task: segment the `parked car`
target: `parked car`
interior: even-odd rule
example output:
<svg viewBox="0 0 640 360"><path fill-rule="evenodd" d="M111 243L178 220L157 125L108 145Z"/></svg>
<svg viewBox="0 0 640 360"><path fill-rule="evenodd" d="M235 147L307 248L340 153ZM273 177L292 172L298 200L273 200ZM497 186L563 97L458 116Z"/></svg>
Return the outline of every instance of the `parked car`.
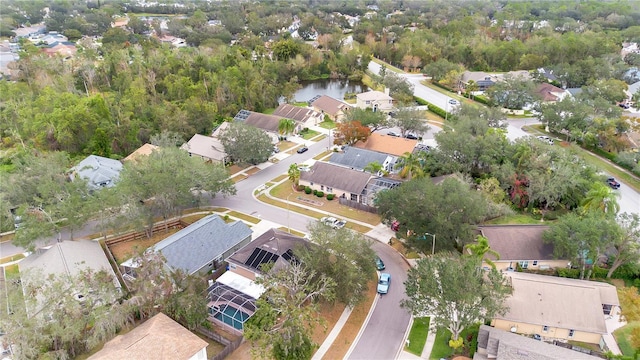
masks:
<svg viewBox="0 0 640 360"><path fill-rule="evenodd" d="M307 147L302 147L298 149L297 152L299 154L301 154L309 150L308 149Z"/></svg>
<svg viewBox="0 0 640 360"><path fill-rule="evenodd" d="M387 135L396 137L400 137L400 134L397 133L392 131L388 131L390 132L387 132Z"/></svg>
<svg viewBox="0 0 640 360"><path fill-rule="evenodd" d="M276 146L274 146L273 153L279 153L280 151L280 149Z"/></svg>
<svg viewBox="0 0 640 360"><path fill-rule="evenodd" d="M321 217L320 222L335 229L339 229L343 228L346 224L346 221L342 220L339 220L333 217Z"/></svg>
<svg viewBox="0 0 640 360"><path fill-rule="evenodd" d="M380 271L385 269L385 265L383 261L378 257L376 257L375 260L377 270Z"/></svg>
<svg viewBox="0 0 640 360"><path fill-rule="evenodd" d="M547 136L537 136L538 139L544 142L549 144L550 145L554 145L554 140Z"/></svg>
<svg viewBox="0 0 640 360"><path fill-rule="evenodd" d="M613 189L619 189L620 187L620 183L616 181L614 177L609 177L608 179L607 177L606 183Z"/></svg>
<svg viewBox="0 0 640 360"><path fill-rule="evenodd" d="M377 292L380 294L387 294L390 286L391 276L390 274L386 273L381 273L379 279L377 287Z"/></svg>
<svg viewBox="0 0 640 360"><path fill-rule="evenodd" d="M405 138L414 140L418 140L418 137L416 135L409 133L405 135Z"/></svg>
<svg viewBox="0 0 640 360"><path fill-rule="evenodd" d="M457 100L453 99L449 99L448 102L451 105L457 105L460 103Z"/></svg>

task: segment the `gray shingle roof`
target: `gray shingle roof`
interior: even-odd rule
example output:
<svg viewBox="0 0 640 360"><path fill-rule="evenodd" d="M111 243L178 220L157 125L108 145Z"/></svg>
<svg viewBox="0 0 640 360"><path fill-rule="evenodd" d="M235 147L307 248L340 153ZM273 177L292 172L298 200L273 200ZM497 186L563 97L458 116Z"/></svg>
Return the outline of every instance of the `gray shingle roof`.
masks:
<svg viewBox="0 0 640 360"><path fill-rule="evenodd" d="M75 174L79 177L87 180L89 186L94 189L104 187L112 187L119 178L119 174L123 167L122 163L120 161L99 156L91 155L82 160L79 164L72 168L73 173L72 178Z"/></svg>
<svg viewBox="0 0 640 360"><path fill-rule="evenodd" d="M369 164L377 161L380 165L384 164L388 156L389 155L377 152L353 147L346 147L343 152L336 152L332 154L329 160L330 163L338 164L355 169L362 170Z"/></svg>
<svg viewBox="0 0 640 360"><path fill-rule="evenodd" d="M356 194L361 194L372 175L362 171L354 170L341 166L318 161L313 166L310 171L305 172L301 172L300 179L303 180L345 191Z"/></svg>
<svg viewBox="0 0 640 360"><path fill-rule="evenodd" d="M311 103L311 105L323 111L327 114L333 116L337 115L340 110L344 111L352 107L350 105L345 103L326 95L315 98Z"/></svg>
<svg viewBox="0 0 640 360"><path fill-rule="evenodd" d="M516 261L521 260L550 260L554 259L553 252L553 245L543 243L542 234L550 227L541 225L497 225L493 226L483 226L479 227L480 231L488 240L491 249L499 253L501 261L505 261L512 260Z"/></svg>
<svg viewBox="0 0 640 360"><path fill-rule="evenodd" d="M234 118L234 121L238 121L273 133L277 133L280 120L284 117L279 116L254 112L245 110L241 110Z"/></svg>
<svg viewBox="0 0 640 360"><path fill-rule="evenodd" d="M252 231L247 225L240 221L233 222L228 224L217 215L209 215L163 240L155 245L153 249L162 253L170 267L176 269L181 269L190 274L198 270L208 263L245 239L251 236Z"/></svg>

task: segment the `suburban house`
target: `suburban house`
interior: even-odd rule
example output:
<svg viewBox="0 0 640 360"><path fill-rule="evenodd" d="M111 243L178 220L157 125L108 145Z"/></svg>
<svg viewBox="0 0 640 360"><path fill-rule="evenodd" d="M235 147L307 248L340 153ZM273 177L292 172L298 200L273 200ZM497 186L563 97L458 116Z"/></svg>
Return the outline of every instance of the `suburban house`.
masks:
<svg viewBox="0 0 640 360"><path fill-rule="evenodd" d="M90 155L84 159L77 165L71 169L70 176L72 180L78 177L86 180L90 188L94 190L106 187L113 187L119 177L119 174L123 167L122 163L120 161L104 157L94 155Z"/></svg>
<svg viewBox="0 0 640 360"><path fill-rule="evenodd" d="M512 289L512 293L506 300L508 311L503 315L496 315L490 324L496 328L515 333L531 335L535 334L539 335L544 339L555 339L572 340L604 346L603 335L608 333L605 321L605 316L615 313L620 304L615 286L601 282L581 280L518 272L505 272Z"/></svg>
<svg viewBox="0 0 640 360"><path fill-rule="evenodd" d="M208 343L163 313L159 313L125 334L117 336L103 345L102 349L88 358L92 360L117 360L121 359L138 360L145 360L151 358L162 360L207 360L206 350Z"/></svg>
<svg viewBox="0 0 640 360"><path fill-rule="evenodd" d="M329 159L329 163L341 165L356 170L363 170L370 164L376 162L380 164L386 172L392 173L396 161L396 157L391 155L369 150L347 146L340 152L334 152Z"/></svg>
<svg viewBox="0 0 640 360"><path fill-rule="evenodd" d="M281 118L292 119L296 121L299 124L306 126L312 126L317 124L323 121L323 115L319 112L312 109L292 105L288 104L281 104L274 110L273 115L278 116Z"/></svg>
<svg viewBox="0 0 640 360"><path fill-rule="evenodd" d="M284 117L268 114L264 114L246 110L240 110L232 120L256 127L263 130L272 137L272 141L276 144L279 140L279 125L280 121ZM296 120L295 132L299 131L302 127L300 123Z"/></svg>
<svg viewBox="0 0 640 360"><path fill-rule="evenodd" d="M64 58L72 57L77 53L77 49L75 44L67 41L60 42L55 42L48 45L41 50L46 54L51 57L58 55Z"/></svg>
<svg viewBox="0 0 640 360"><path fill-rule="evenodd" d="M495 251L500 255L499 260L489 254L488 256L495 265L497 270L515 270L519 265L521 269L539 270L545 270L557 268L566 268L570 266L570 261L561 259L555 259L553 255L553 244L544 244L542 235L550 227L542 225L493 225L477 227L482 235L487 238L490 248ZM489 266L483 262L483 266Z"/></svg>
<svg viewBox="0 0 640 360"><path fill-rule="evenodd" d="M66 276L73 277L78 275L82 272L89 269L96 272L101 271L105 271L113 278L114 292L114 301L118 294L121 286L102 248L98 242L90 241L73 241L69 240L56 243L48 247L39 249L34 253L28 256L18 263L18 266L24 283L29 283L30 276L37 276L43 278L47 278L51 276ZM37 308L28 309L29 313L36 314L42 310L41 304L37 304Z"/></svg>
<svg viewBox="0 0 640 360"><path fill-rule="evenodd" d="M152 246L148 251L159 252L164 256L167 266L171 269L179 269L188 274L208 272L219 268L229 255L251 241L252 230L244 223L240 221L235 221L231 223L227 223L217 215L210 215L203 218ZM128 260L121 264L125 276L136 277L135 269L139 266L136 258Z"/></svg>
<svg viewBox="0 0 640 360"><path fill-rule="evenodd" d="M391 155L398 157L403 155L406 153L412 153L419 142L418 140L409 139L376 133L371 133L365 142L359 141L354 145L354 147L378 152Z"/></svg>
<svg viewBox="0 0 640 360"><path fill-rule="evenodd" d="M17 39L22 38L27 38L31 37L45 34L46 30L46 26L43 21L42 23L36 24L29 26L24 26L16 28L12 30L14 32Z"/></svg>
<svg viewBox="0 0 640 360"><path fill-rule="evenodd" d="M353 107L348 104L336 99L326 95L319 95L309 100L309 105L315 110L321 113L323 117L326 115L334 122L338 122L343 120L347 112Z"/></svg>
<svg viewBox="0 0 640 360"><path fill-rule="evenodd" d="M256 312L256 301L265 291L263 287L255 283L255 279L262 274L261 265L273 262L275 269L286 267L289 263L297 261L294 255L294 250L300 246L309 246L309 242L305 239L277 229L270 229L236 252L227 259L228 265L228 271L221 275L208 290L208 310L210 320L233 332L238 333L242 332L244 322Z"/></svg>
<svg viewBox="0 0 640 360"><path fill-rule="evenodd" d="M540 68L535 71L535 73L539 78L544 80L548 82L554 82L558 81L558 79L555 75L551 69Z"/></svg>
<svg viewBox="0 0 640 360"><path fill-rule="evenodd" d="M159 148L158 146L152 144L146 143L140 147L123 159L123 162L131 161L135 161L141 157L150 155L153 151Z"/></svg>
<svg viewBox="0 0 640 360"><path fill-rule="evenodd" d="M503 360L593 360L601 358L534 339L527 336L520 335L485 325L481 325L479 331L477 340L478 346L477 350L474 355L473 360L486 360L490 359Z"/></svg>
<svg viewBox="0 0 640 360"><path fill-rule="evenodd" d="M389 94L389 90L387 87L384 92L374 90L370 90L366 92L362 93L356 95L356 107L363 109L371 108L374 112L378 111L389 112L393 109L393 98Z"/></svg>
<svg viewBox="0 0 640 360"><path fill-rule="evenodd" d="M542 102L547 103L554 103L562 100L566 97L571 95L567 90L557 87L549 83L540 83L537 87L535 93L538 95Z"/></svg>
<svg viewBox="0 0 640 360"><path fill-rule="evenodd" d="M210 136L195 134L189 141L183 144L180 148L188 152L190 156L198 156L207 161L224 164L227 156L224 147L218 138Z"/></svg>
<svg viewBox="0 0 640 360"><path fill-rule="evenodd" d="M531 77L528 71L512 71L505 74L496 74L488 73L480 71L464 71L461 77L459 85L460 89L464 89L471 82L475 83L477 87L475 92L483 92L498 82L503 80L505 75L509 75L515 78L519 78L530 79Z"/></svg>
<svg viewBox="0 0 640 360"><path fill-rule="evenodd" d="M329 194L333 194L337 197L359 202L364 202L366 198L364 190L372 175L369 173L334 164L318 161L309 170L300 173L299 184Z"/></svg>

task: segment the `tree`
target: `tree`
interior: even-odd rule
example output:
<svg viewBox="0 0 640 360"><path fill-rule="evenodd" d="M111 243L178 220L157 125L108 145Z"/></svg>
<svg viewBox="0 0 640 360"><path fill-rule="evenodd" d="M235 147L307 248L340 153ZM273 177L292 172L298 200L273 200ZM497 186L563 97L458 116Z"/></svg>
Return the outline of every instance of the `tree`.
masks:
<svg viewBox="0 0 640 360"><path fill-rule="evenodd" d="M604 212L606 214L614 215L618 213L620 207L617 201L617 197L619 197L619 193L615 192L608 186L600 182L593 182L591 188L587 191L586 195L581 204L583 211L587 212L595 210Z"/></svg>
<svg viewBox="0 0 640 360"><path fill-rule="evenodd" d="M477 258L481 262L485 262L489 265L494 269L496 269L495 263L490 259L485 256L488 254L493 255L498 261L500 258L500 254L490 248L489 242L487 238L481 235L477 235L476 242L467 245L468 255Z"/></svg>
<svg viewBox="0 0 640 360"><path fill-rule="evenodd" d="M352 145L359 141L366 141L372 131L368 127L363 125L358 121L352 121L350 122L344 122L336 124L336 129L333 131L334 135L334 144L339 145Z"/></svg>
<svg viewBox="0 0 640 360"><path fill-rule="evenodd" d="M336 291L336 300L350 306L357 304L363 299L368 284L371 280L375 271L373 259L375 254L371 247L372 243L361 235L344 228L336 230L319 222L313 222L308 229L315 246L294 250L297 255L305 266L319 275L333 280L340 291Z"/></svg>
<svg viewBox="0 0 640 360"><path fill-rule="evenodd" d="M353 107L346 112L344 122L348 122L359 121L361 125L370 127L372 133L378 130L383 129L389 127L389 122L387 114L383 112L378 111L374 112L371 108L364 109Z"/></svg>
<svg viewBox="0 0 640 360"><path fill-rule="evenodd" d="M424 163L423 152L411 153L407 152L400 157L399 157L395 165L395 168L400 170L399 174L401 178L407 178L411 179L416 178L422 178L429 174L428 173L425 168Z"/></svg>
<svg viewBox="0 0 640 360"><path fill-rule="evenodd" d="M445 78L446 75L452 71L456 71L460 73L464 70L461 65L449 62L446 58L441 58L433 62L432 62L423 67L422 72L427 75L431 77L433 81L438 82Z"/></svg>
<svg viewBox="0 0 640 360"><path fill-rule="evenodd" d="M288 135L294 132L296 127L296 123L295 120L283 118L279 121L278 126L278 130L279 134L283 136L286 140L287 135Z"/></svg>
<svg viewBox="0 0 640 360"><path fill-rule="evenodd" d="M426 122L426 116L424 112L415 107L405 106L401 106L396 112L394 116L394 125L400 128L401 134L403 136L410 132L422 134L428 131L429 127Z"/></svg>
<svg viewBox="0 0 640 360"><path fill-rule="evenodd" d="M413 101L413 94L414 86L405 79L397 74L393 72L386 72L386 74L382 80L382 82L390 91L390 95L397 101L401 103L408 103Z"/></svg>
<svg viewBox="0 0 640 360"><path fill-rule="evenodd" d="M461 250L464 244L473 240L475 236L473 225L482 222L488 210L486 198L476 190L471 190L469 185L454 177L446 179L436 186L430 178L413 179L396 188L379 192L375 201L382 218L388 221L397 220L400 224L400 232L406 232L411 233L410 240L415 241L417 237L427 232L438 235L438 241L436 247L440 250L457 248ZM417 246L423 246L419 242Z"/></svg>
<svg viewBox="0 0 640 360"><path fill-rule="evenodd" d="M298 185L300 177L300 171L299 167L297 163L296 163L289 165L288 173L288 177L291 182L292 180L293 185L296 186Z"/></svg>
<svg viewBox="0 0 640 360"><path fill-rule="evenodd" d="M256 283L264 287L265 293L257 302L257 309L255 313L244 325L244 337L256 344L256 355L266 358L285 359L310 359L315 346L311 339L311 332L314 326L321 320L318 316L317 300L331 301L335 295L335 282L331 279L316 273L301 263L294 262L278 270L266 266L262 268L266 275L257 278Z"/></svg>
<svg viewBox="0 0 640 360"><path fill-rule="evenodd" d="M624 81L615 79L600 79L583 88L583 92L580 94L582 98L587 98L594 99L599 97L605 99L610 103L615 104L623 101L628 98L624 90L627 90L628 86Z"/></svg>
<svg viewBox="0 0 640 360"><path fill-rule="evenodd" d="M443 253L418 260L416 266L409 269L408 278L405 282L407 298L400 304L414 316L433 315L434 326L447 328L452 334L452 340L456 341L464 329L474 324L491 318L498 314L503 315L507 309L504 305L504 301L510 290L504 277L494 269L482 270L476 257L462 257L449 253Z"/></svg>
<svg viewBox="0 0 640 360"><path fill-rule="evenodd" d="M630 214L626 213L618 214L618 220L617 222L621 230L618 236L612 239L610 246L615 249L615 254L613 254L613 260L610 264L609 270L607 274L607 278L610 278L613 274L621 265L636 262L640 259L640 216L635 213Z"/></svg>
<svg viewBox="0 0 640 360"><path fill-rule="evenodd" d="M571 262L580 266L580 279L589 279L591 274L591 269L587 269L587 265L591 265L595 263L605 251L611 241L618 237L620 229L613 218L597 211L589 211L582 215L574 213L569 213L561 217L555 222L551 224L549 229L543 233L543 238L544 242L553 244L554 248L554 257L571 260Z"/></svg>
<svg viewBox="0 0 640 360"><path fill-rule="evenodd" d="M518 77L514 77L510 75L505 75L503 81L498 82L489 88L486 93L493 103L498 106L510 109L521 109L528 104L532 104L536 100L535 93L535 84L531 81Z"/></svg>
<svg viewBox="0 0 640 360"><path fill-rule="evenodd" d="M377 161L375 161L366 165L363 170L370 173L375 175L380 174L384 176L388 175L388 171L384 168L384 166Z"/></svg>
<svg viewBox="0 0 640 360"><path fill-rule="evenodd" d="M220 134L220 140L224 147L226 153L232 161L243 164L250 164L254 165L265 162L273 152L273 144L270 137L261 129L248 125L236 122L232 122L227 129Z"/></svg>

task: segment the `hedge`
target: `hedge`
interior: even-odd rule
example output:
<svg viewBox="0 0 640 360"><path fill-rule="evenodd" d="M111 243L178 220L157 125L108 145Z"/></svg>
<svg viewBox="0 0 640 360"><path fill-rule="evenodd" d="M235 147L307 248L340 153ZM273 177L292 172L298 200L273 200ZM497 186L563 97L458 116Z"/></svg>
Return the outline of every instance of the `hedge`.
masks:
<svg viewBox="0 0 640 360"><path fill-rule="evenodd" d="M310 194L312 191L312 190L308 185L304 190L306 194Z"/></svg>
<svg viewBox="0 0 640 360"><path fill-rule="evenodd" d="M328 199L326 200L333 200L335 196L335 194L327 194L326 198Z"/></svg>
<svg viewBox="0 0 640 360"><path fill-rule="evenodd" d="M324 197L324 192L321 191L317 191L315 194L316 196L321 198Z"/></svg>
<svg viewBox="0 0 640 360"><path fill-rule="evenodd" d="M428 106L428 109L437 115L444 119L448 116L447 115L446 111L430 103L423 99L414 96L414 100L420 105L424 106L424 105Z"/></svg>

